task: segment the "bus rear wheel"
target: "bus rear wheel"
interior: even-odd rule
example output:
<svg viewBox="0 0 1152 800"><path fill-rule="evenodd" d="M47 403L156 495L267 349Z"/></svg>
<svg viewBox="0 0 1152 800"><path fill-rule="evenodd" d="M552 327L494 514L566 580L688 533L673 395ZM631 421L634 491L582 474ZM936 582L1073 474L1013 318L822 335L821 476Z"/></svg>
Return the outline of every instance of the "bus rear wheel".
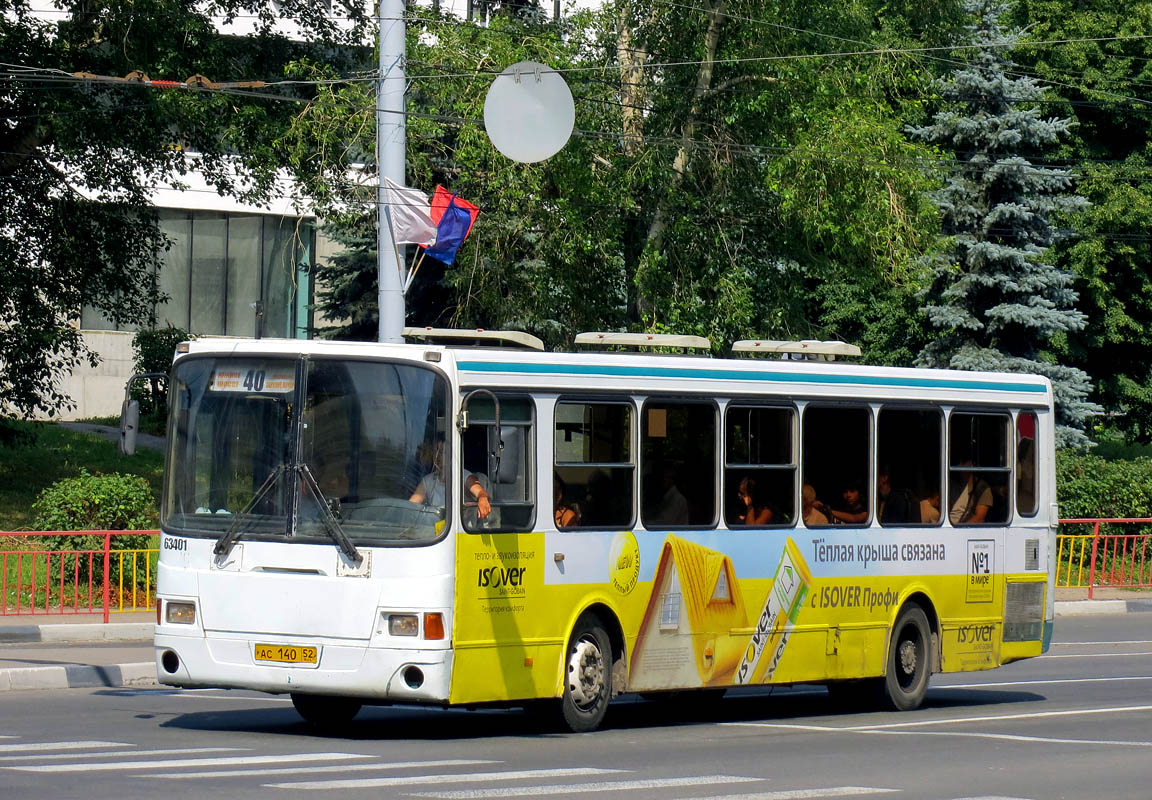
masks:
<svg viewBox="0 0 1152 800"><path fill-rule="evenodd" d="M577 623L566 650L564 688L561 704L562 716L567 727L574 732L587 732L599 728L606 714L608 703L612 695L612 656L611 645L607 634L597 621L584 618Z"/></svg>
<svg viewBox="0 0 1152 800"><path fill-rule="evenodd" d="M359 701L345 697L291 693L292 704L304 720L317 727L330 728L351 721L361 709L362 705Z"/></svg>
<svg viewBox="0 0 1152 800"><path fill-rule="evenodd" d="M901 610L892 629L883 688L885 701L892 708L903 711L915 709L921 705L927 691L931 669L931 632L927 616L922 608L914 603L910 603Z"/></svg>

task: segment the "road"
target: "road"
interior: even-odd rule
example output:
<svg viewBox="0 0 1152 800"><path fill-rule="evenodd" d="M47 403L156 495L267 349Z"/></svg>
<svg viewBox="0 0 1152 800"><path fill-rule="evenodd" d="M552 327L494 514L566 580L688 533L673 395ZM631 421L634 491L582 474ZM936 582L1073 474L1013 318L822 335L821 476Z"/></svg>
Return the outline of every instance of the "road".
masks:
<svg viewBox="0 0 1152 800"><path fill-rule="evenodd" d="M807 687L725 697L678 718L677 706L625 697L611 709L607 730L587 735L558 734L527 713L498 710L367 709L339 735L318 735L300 722L287 699L244 692L86 689L0 693L0 797L9 800L28 798L203 798L486 798L576 796L785 800L822 797L979 798L1149 798L1152 790L1152 613L1060 620L1051 654L990 672L935 677L924 709L908 713L844 713L835 708L823 688Z"/></svg>

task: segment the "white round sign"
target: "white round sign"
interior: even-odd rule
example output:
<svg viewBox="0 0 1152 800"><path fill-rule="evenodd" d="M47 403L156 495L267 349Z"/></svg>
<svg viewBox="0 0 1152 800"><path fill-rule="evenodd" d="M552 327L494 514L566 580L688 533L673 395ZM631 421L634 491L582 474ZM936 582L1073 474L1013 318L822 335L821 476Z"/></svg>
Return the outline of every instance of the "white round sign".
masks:
<svg viewBox="0 0 1152 800"><path fill-rule="evenodd" d="M487 94L484 109L485 128L494 147L505 156L518 162L533 163L547 159L561 150L570 138L575 119L574 104L571 92L560 74L548 67L535 62L523 61L509 67L496 77Z"/></svg>

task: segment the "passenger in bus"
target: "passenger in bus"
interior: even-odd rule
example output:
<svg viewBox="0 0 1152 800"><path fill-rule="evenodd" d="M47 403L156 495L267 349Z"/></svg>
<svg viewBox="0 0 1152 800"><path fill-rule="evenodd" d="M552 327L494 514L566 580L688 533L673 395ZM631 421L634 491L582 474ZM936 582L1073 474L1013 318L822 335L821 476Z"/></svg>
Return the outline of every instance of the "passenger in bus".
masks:
<svg viewBox="0 0 1152 800"><path fill-rule="evenodd" d="M910 489L904 488L893 488L890 470L886 465L880 467L877 477L878 516L882 524L917 524L921 522L920 506L919 501Z"/></svg>
<svg viewBox="0 0 1152 800"><path fill-rule="evenodd" d="M818 526L830 524L827 516L818 508L824 505L818 501L814 487L810 484L804 484L802 488L802 517L806 526Z"/></svg>
<svg viewBox="0 0 1152 800"><path fill-rule="evenodd" d="M663 491L658 500L655 507L646 515L646 524L667 525L689 525L689 506L687 500L677 487L675 471L671 466L665 465L661 472L661 482L659 486Z"/></svg>
<svg viewBox="0 0 1152 800"><path fill-rule="evenodd" d="M979 524L985 522L994 501L993 493L988 483L971 471L966 471L953 476L950 487L950 505L949 518L952 524ZM972 466L971 460L964 462L963 466Z"/></svg>
<svg viewBox="0 0 1152 800"><path fill-rule="evenodd" d="M554 520L557 528L571 527L580 524L580 517L579 508L574 504L567 503L565 499L566 486L559 474L554 473Z"/></svg>
<svg viewBox="0 0 1152 800"><path fill-rule="evenodd" d="M868 518L867 509L862 500L861 481L852 480L845 483L841 495L841 502L834 508L825 507L821 509L829 518L833 524L844 524L857 525L865 523Z"/></svg>
<svg viewBox="0 0 1152 800"><path fill-rule="evenodd" d="M940 518L940 492L937 491L930 494L924 499L920 501L920 518L923 524L934 524L939 522Z"/></svg>
<svg viewBox="0 0 1152 800"><path fill-rule="evenodd" d="M742 479L738 488L738 496L744 508L744 513L737 518L740 525L758 526L772 524L775 515L772 508L764 496L762 485L756 478L749 476Z"/></svg>

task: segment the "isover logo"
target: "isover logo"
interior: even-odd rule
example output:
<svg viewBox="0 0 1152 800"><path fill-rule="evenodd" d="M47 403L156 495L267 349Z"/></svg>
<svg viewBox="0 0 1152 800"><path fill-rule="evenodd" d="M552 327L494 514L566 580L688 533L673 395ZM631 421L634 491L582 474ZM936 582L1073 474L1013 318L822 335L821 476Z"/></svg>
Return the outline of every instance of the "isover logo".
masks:
<svg viewBox="0 0 1152 800"><path fill-rule="evenodd" d="M487 567L478 569L478 587L489 588L522 587L526 567Z"/></svg>
<svg viewBox="0 0 1152 800"><path fill-rule="evenodd" d="M640 555L637 542L632 532L626 531L617 534L613 541L609 554L609 562L611 581L614 588L623 595L627 595L635 588L638 578L640 567Z"/></svg>

